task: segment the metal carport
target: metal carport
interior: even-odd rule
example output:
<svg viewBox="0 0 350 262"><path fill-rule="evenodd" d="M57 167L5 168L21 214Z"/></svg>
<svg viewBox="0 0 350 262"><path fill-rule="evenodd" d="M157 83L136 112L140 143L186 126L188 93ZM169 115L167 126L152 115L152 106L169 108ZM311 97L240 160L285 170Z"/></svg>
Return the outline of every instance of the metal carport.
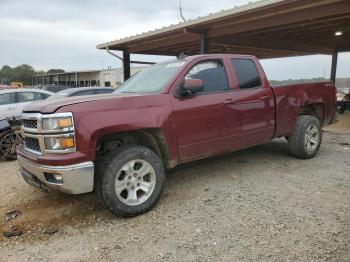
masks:
<svg viewBox="0 0 350 262"><path fill-rule="evenodd" d="M118 50L123 52L124 79L130 78L130 54L168 55L175 56L183 52L188 55L204 53L234 53L251 54L261 58L271 58L318 54L327 54L332 55L331 81L335 81L338 52L350 51L350 0L264 0L261 1L191 20L152 31L98 45L97 49Z"/></svg>

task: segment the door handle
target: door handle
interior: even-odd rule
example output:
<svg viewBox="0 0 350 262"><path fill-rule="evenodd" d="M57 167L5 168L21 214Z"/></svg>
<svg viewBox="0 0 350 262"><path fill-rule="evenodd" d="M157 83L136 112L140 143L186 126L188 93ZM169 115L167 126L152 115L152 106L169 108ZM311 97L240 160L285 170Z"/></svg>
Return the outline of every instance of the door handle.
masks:
<svg viewBox="0 0 350 262"><path fill-rule="evenodd" d="M260 100L269 100L270 98L270 96L264 96L260 97Z"/></svg>
<svg viewBox="0 0 350 262"><path fill-rule="evenodd" d="M232 99L228 99L224 101L224 104L234 104L234 101Z"/></svg>
<svg viewBox="0 0 350 262"><path fill-rule="evenodd" d="M15 110L15 107L10 107L7 109L11 110Z"/></svg>

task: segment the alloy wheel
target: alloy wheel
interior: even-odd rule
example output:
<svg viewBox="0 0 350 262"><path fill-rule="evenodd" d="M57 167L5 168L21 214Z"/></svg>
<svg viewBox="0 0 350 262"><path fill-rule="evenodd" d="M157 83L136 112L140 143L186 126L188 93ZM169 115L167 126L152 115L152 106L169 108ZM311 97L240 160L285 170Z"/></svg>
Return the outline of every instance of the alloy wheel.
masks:
<svg viewBox="0 0 350 262"><path fill-rule="evenodd" d="M156 176L155 171L151 164L144 160L139 159L126 162L119 171L116 177L115 184L115 191L119 200L127 205L139 205L145 202L151 195L155 187L156 180Z"/></svg>

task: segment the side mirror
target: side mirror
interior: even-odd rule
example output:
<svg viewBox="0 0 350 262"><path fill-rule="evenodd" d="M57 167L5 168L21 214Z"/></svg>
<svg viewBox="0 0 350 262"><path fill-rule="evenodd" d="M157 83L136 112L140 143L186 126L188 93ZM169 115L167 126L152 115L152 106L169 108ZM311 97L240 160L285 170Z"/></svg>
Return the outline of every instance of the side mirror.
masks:
<svg viewBox="0 0 350 262"><path fill-rule="evenodd" d="M179 96L193 95L198 92L200 92L204 90L204 85L203 80L199 79L185 79L180 86L178 91Z"/></svg>

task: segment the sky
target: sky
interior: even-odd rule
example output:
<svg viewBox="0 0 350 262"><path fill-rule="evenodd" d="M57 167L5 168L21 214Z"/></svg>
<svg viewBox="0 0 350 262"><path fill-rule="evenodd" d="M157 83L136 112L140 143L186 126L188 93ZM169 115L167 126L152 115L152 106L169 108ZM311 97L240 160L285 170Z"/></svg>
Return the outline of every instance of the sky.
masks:
<svg viewBox="0 0 350 262"><path fill-rule="evenodd" d="M104 51L96 49L97 44L113 40L177 23L181 20L179 13L179 1L149 0L59 0L0 0L0 67L4 65L16 66L24 63L32 65L36 70L47 70L53 68L61 68L67 71L98 69L110 67L120 67L119 61ZM268 77L277 80L320 77L329 77L331 62L330 56L318 55L314 56L264 60L262 62ZM182 0L183 13L186 19L191 19L237 6L246 4L253 0ZM350 77L350 53L342 53L339 57L337 77ZM149 61L160 61L169 58L150 56L140 56L134 55L132 59L141 59Z"/></svg>

